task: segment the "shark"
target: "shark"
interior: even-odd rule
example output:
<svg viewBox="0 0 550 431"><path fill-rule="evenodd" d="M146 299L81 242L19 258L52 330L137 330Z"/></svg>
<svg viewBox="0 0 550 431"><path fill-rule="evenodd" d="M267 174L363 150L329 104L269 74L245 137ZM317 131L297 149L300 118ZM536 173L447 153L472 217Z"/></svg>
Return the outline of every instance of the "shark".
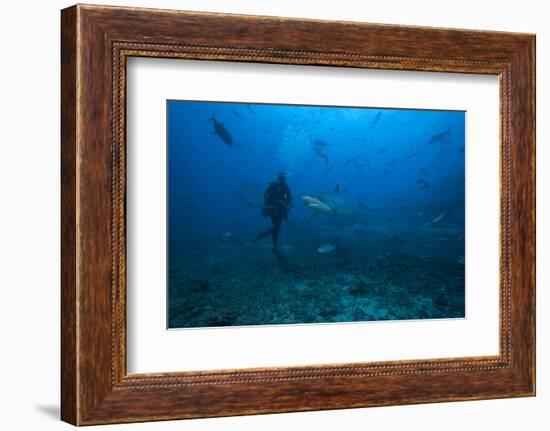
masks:
<svg viewBox="0 0 550 431"><path fill-rule="evenodd" d="M231 135L224 125L224 124L217 120L214 115L209 119L213 124L214 130L214 134L222 140L224 144L232 148L234 145L233 139Z"/></svg>
<svg viewBox="0 0 550 431"><path fill-rule="evenodd" d="M418 179L416 182L421 190L430 189L429 184L425 179L421 178L422 179Z"/></svg>
<svg viewBox="0 0 550 431"><path fill-rule="evenodd" d="M351 217L360 213L361 212L358 207L343 196L341 192L335 190L335 191L325 193L321 193L317 195L303 195L301 198L305 205L313 211L312 215L312 219L322 215L333 217Z"/></svg>
<svg viewBox="0 0 550 431"><path fill-rule="evenodd" d="M312 147L315 154L319 157L324 160L327 167L328 167L330 163L328 158L326 154L325 153L325 148L326 148L328 144L324 141L317 139L312 142Z"/></svg>
<svg viewBox="0 0 550 431"><path fill-rule="evenodd" d="M243 116L239 114L239 113L236 109L232 108L230 108L230 110L233 114L233 115L239 119L243 119Z"/></svg>
<svg viewBox="0 0 550 431"><path fill-rule="evenodd" d="M452 127L449 127L447 130L440 132L436 134L432 135L428 141L428 144L432 144L440 142L450 135Z"/></svg>
<svg viewBox="0 0 550 431"><path fill-rule="evenodd" d="M322 214L324 215L333 216L337 215L336 210L326 203L322 201L318 198L313 196L305 195L301 197L306 206L312 210L318 215Z"/></svg>
<svg viewBox="0 0 550 431"><path fill-rule="evenodd" d="M382 114L382 113L383 112L379 111L371 122L370 125L371 126L373 126L379 121Z"/></svg>

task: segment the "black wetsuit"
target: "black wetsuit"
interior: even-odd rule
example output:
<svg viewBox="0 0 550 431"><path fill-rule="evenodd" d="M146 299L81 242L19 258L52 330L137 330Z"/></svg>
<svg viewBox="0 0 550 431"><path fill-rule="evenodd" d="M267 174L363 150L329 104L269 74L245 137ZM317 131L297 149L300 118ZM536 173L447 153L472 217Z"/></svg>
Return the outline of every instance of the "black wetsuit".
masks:
<svg viewBox="0 0 550 431"><path fill-rule="evenodd" d="M272 227L256 236L255 241L257 241L269 235L272 236L273 247L277 247L277 242L282 222L282 221L287 219L289 210L292 200L290 189L285 181L278 180L270 183L264 193L264 206L262 210L262 215L266 217L269 216L272 222Z"/></svg>

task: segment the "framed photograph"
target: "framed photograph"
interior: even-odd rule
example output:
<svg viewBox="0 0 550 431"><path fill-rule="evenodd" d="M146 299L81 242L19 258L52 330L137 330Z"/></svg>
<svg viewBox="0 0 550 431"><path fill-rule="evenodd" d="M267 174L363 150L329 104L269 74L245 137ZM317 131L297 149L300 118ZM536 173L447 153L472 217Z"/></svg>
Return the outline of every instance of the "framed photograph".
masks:
<svg viewBox="0 0 550 431"><path fill-rule="evenodd" d="M528 396L535 395L535 35L96 6L78 5L62 11L62 335L61 416L65 422L83 425Z"/></svg>
<svg viewBox="0 0 550 431"><path fill-rule="evenodd" d="M294 324L465 318L465 112L404 109L184 101L170 100L167 105L168 127L168 230L168 329Z"/></svg>

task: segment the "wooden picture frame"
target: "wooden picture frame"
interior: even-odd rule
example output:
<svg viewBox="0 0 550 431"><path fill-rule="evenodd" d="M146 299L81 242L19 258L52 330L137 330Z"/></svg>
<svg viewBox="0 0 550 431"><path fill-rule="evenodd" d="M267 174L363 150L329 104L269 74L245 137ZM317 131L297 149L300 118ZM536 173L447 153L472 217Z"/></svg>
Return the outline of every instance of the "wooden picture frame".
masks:
<svg viewBox="0 0 550 431"><path fill-rule="evenodd" d="M62 173L62 230L61 419L75 425L83 425L405 404L527 396L535 395L535 35L401 26L126 8L76 5L62 11L61 41ZM501 220L500 233L500 355L494 356L237 370L143 374L126 374L125 159L126 155L125 124L126 59L133 56L248 62L339 66L343 67L492 74L500 77Z"/></svg>

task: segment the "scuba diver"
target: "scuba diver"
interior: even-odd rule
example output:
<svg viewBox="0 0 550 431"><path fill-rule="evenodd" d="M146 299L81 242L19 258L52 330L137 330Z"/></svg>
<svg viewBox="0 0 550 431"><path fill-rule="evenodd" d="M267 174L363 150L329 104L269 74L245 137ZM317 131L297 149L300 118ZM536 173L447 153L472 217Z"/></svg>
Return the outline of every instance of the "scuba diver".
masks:
<svg viewBox="0 0 550 431"><path fill-rule="evenodd" d="M282 221L287 219L289 210L292 202L291 192L286 181L286 174L282 172L278 174L278 181L273 181L269 184L264 193L264 202L261 214L265 217L270 216L272 223L272 227L265 231L260 233L255 237L254 241L260 240L270 235L272 236L273 251L278 250L277 241L281 227Z"/></svg>

